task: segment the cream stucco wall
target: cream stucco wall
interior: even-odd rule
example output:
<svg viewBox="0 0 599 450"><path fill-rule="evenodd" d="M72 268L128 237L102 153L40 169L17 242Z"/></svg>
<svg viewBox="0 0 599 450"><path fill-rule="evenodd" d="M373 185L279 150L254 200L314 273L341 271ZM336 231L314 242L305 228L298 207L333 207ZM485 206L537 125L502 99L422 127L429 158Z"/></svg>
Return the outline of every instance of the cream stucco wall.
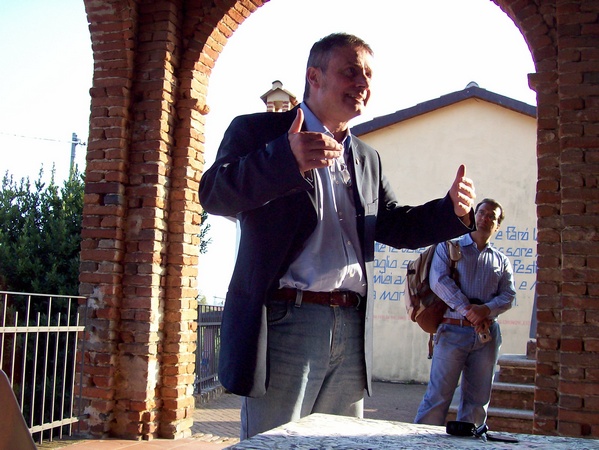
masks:
<svg viewBox="0 0 599 450"><path fill-rule="evenodd" d="M480 99L468 99L359 137L381 153L384 171L395 191L400 203L416 205L446 194L461 162L467 165L467 175L474 180L478 201L490 196L503 204L507 216L493 241L493 245L501 249L510 259L514 268L517 297L514 307L500 317L503 339L501 353L525 353L530 330L536 273L536 213L535 206L536 184L536 119ZM403 296L406 263L417 255L414 251L398 251L378 244L375 256L375 287L376 293L374 343L374 377L379 380L402 381L428 381L430 362L427 358L428 335L407 318Z"/></svg>

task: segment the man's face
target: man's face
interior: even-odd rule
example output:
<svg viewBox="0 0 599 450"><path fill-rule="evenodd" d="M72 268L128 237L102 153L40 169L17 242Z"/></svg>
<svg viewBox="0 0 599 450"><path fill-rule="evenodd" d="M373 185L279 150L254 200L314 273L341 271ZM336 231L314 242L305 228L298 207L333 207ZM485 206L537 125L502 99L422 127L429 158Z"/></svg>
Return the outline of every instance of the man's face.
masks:
<svg viewBox="0 0 599 450"><path fill-rule="evenodd" d="M486 232L492 235L498 230L500 225L498 221L501 214L500 208L494 208L491 204L483 203L479 208L476 213L475 217L477 229L478 230Z"/></svg>
<svg viewBox="0 0 599 450"><path fill-rule="evenodd" d="M370 88L372 73L372 56L363 48L344 47L336 49L331 56L326 70L310 68L308 72L309 81L311 82L310 105L314 105L319 119L326 125L333 123L345 123L361 114L368 102L370 95Z"/></svg>

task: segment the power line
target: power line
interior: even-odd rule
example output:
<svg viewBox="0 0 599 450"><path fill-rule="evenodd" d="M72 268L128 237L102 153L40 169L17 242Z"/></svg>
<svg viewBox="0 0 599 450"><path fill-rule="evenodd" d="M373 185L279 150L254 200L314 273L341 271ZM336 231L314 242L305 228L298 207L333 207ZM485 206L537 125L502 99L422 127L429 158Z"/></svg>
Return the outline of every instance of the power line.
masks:
<svg viewBox="0 0 599 450"><path fill-rule="evenodd" d="M79 139L71 140L64 140L48 138L40 137L28 136L11 133L1 132L0 130L0 135L2 135L20 138L38 140L55 142L62 143L68 143L85 146L88 143L83 142Z"/></svg>

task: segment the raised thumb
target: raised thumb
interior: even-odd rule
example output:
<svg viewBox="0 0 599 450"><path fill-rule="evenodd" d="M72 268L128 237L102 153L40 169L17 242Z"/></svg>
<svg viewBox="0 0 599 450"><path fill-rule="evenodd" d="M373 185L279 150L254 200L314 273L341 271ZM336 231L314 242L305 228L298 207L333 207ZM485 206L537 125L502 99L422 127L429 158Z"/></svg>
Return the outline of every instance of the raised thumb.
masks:
<svg viewBox="0 0 599 450"><path fill-rule="evenodd" d="M460 181L460 180L466 176L466 167L463 163L458 169L456 176L456 180Z"/></svg>
<svg viewBox="0 0 599 450"><path fill-rule="evenodd" d="M303 112L301 108L298 108L296 117L293 122L289 130L290 135L291 134L295 134L300 132L302 128L304 117Z"/></svg>

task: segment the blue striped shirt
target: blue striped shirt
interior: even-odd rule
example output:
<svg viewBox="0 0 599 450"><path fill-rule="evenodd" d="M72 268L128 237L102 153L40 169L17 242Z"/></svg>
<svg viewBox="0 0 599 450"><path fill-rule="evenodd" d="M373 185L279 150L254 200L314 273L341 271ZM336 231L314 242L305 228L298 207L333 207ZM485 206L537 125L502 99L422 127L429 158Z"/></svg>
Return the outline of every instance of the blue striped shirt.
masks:
<svg viewBox="0 0 599 450"><path fill-rule="evenodd" d="M456 239L460 244L462 255L457 264L460 287L450 278L450 263L447 244L442 243L437 246L431 265L430 274L430 284L433 291L450 306L444 316L450 318L463 319L466 312L466 307L470 304L469 299L480 299L491 311L489 318L494 319L500 314L511 308L516 294L511 263L507 257L489 244L480 251L470 235L470 233Z"/></svg>

